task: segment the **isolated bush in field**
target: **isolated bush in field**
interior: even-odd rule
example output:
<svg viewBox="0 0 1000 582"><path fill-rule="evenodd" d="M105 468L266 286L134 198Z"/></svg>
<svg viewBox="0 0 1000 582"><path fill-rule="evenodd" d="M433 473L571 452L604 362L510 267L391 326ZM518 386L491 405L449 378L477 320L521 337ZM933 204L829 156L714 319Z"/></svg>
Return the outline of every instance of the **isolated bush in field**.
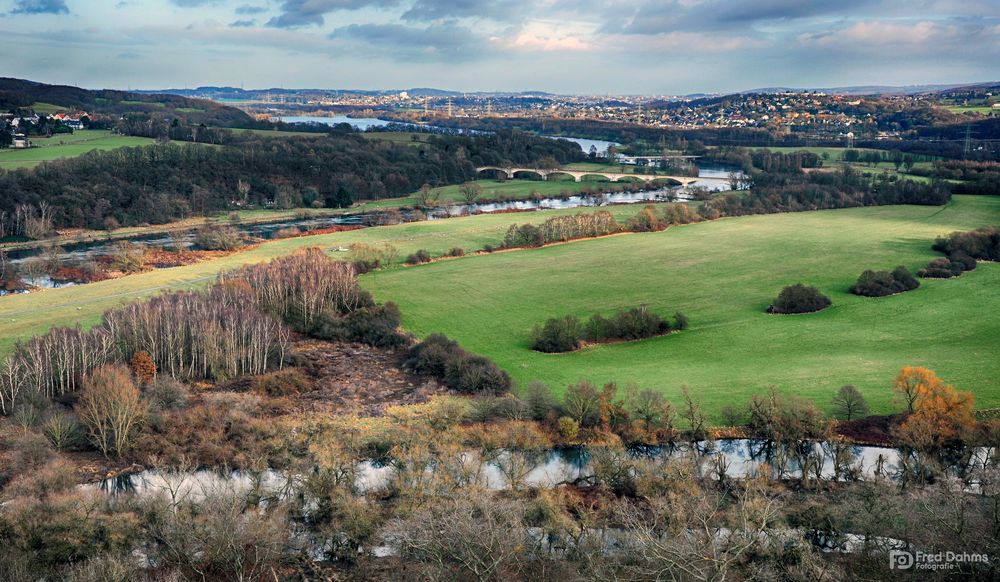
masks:
<svg viewBox="0 0 1000 582"><path fill-rule="evenodd" d="M461 257L465 255L464 249L460 247L454 247L447 252L446 256L453 257Z"/></svg>
<svg viewBox="0 0 1000 582"><path fill-rule="evenodd" d="M379 268L388 266L394 262L399 256L399 252L396 247L387 243L383 243L377 246L363 243L353 243L350 247L350 251L349 260L354 266L358 274L363 274Z"/></svg>
<svg viewBox="0 0 1000 582"><path fill-rule="evenodd" d="M938 258L930 261L926 267L918 271L918 276L925 278L949 278L959 276L964 272L976 269L976 261L967 255L960 253L956 253L948 257Z"/></svg>
<svg viewBox="0 0 1000 582"><path fill-rule="evenodd" d="M919 287L919 281L903 266L898 266L892 271L877 271L867 270L862 273L855 285L850 288L850 292L854 294L872 297L880 297L912 290Z"/></svg>
<svg viewBox="0 0 1000 582"><path fill-rule="evenodd" d="M571 315L560 318L551 318L542 326L536 326L532 332L531 347L534 350L547 353L556 353L576 350L579 346L583 332L583 327L577 318Z"/></svg>
<svg viewBox="0 0 1000 582"><path fill-rule="evenodd" d="M791 314L815 312L830 306L832 302L816 288L799 283L784 288L775 301L768 309L768 313L785 314Z"/></svg>
<svg viewBox="0 0 1000 582"><path fill-rule="evenodd" d="M964 232L954 232L945 237L938 237L933 246L934 250L944 253L950 257L956 254L960 253L974 259L992 261L1000 261L1000 228L993 226Z"/></svg>
<svg viewBox="0 0 1000 582"><path fill-rule="evenodd" d="M251 381L251 389L260 394L271 397L280 397L294 395L312 391L314 387L312 382L299 368L286 368L279 371L253 377Z"/></svg>
<svg viewBox="0 0 1000 582"><path fill-rule="evenodd" d="M404 262L407 264L412 265L421 264L429 262L433 259L430 254L427 250L421 249L409 255L408 255Z"/></svg>
<svg viewBox="0 0 1000 582"><path fill-rule="evenodd" d="M132 448L145 422L148 411L146 403L141 400L139 391L136 387L127 368L111 366L102 366L92 371L84 383L84 387L76 407L78 414L86 427L93 443L106 457L120 457Z"/></svg>
<svg viewBox="0 0 1000 582"><path fill-rule="evenodd" d="M679 312L675 314L676 323L672 325L669 321L650 311L644 306L620 310L609 318L596 314L589 319L586 324L581 324L577 318L571 315L560 318L550 318L544 325L535 327L532 332L531 345L533 350L549 353L558 353L572 351L579 348L582 340L597 342L608 340L637 340L665 334L675 330L687 329L688 323L687 317Z"/></svg>
<svg viewBox="0 0 1000 582"><path fill-rule="evenodd" d="M433 334L424 341L411 348L404 366L415 372L434 376L442 380L452 389L467 393L500 394L510 391L511 385L511 377L487 358L466 352L459 345L442 334Z"/></svg>

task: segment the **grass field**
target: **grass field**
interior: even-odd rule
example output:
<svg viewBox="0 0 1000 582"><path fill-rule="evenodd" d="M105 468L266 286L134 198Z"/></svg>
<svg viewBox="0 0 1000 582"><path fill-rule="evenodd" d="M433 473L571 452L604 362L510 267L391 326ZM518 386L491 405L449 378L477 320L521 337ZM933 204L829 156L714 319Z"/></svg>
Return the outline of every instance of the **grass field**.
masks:
<svg viewBox="0 0 1000 582"><path fill-rule="evenodd" d="M71 134L57 134L50 138L31 137L32 144L39 146L28 149L10 149L0 150L0 169L31 168L45 161L78 156L93 150L111 150L119 148L147 145L154 143L153 139L140 137L113 135L107 130L79 130Z"/></svg>
<svg viewBox="0 0 1000 582"><path fill-rule="evenodd" d="M365 139L387 141L394 143L413 145L417 145L428 141L432 134L416 132L365 132L361 134Z"/></svg>
<svg viewBox="0 0 1000 582"><path fill-rule="evenodd" d="M97 323L104 311L123 302L151 296L166 290L185 289L205 285L220 271L234 268L247 263L264 261L293 252L301 247L318 246L339 257L346 255L333 249L357 242L373 243L388 242L399 248L402 257L419 249L426 249L436 256L442 255L451 248L459 246L471 251L482 248L486 244L498 244L511 223L540 222L555 215L572 214L577 210L554 210L541 212L474 216L272 241L232 255L187 266L156 270L122 278L79 286L44 290L29 294L0 297L0 357L8 352L16 340L44 332L51 327L80 324L87 326ZM609 209L623 221L640 210L634 206L617 206Z"/></svg>
<svg viewBox="0 0 1000 582"><path fill-rule="evenodd" d="M518 252L473 257L375 273L363 278L379 299L397 301L404 315L404 327L420 336L439 331L455 338L470 350L493 358L519 381L542 380L559 390L583 377L598 382L617 381L660 390L676 401L683 384L703 399L707 412L717 421L722 405L744 405L751 394L772 387L811 398L825 408L838 387L851 382L863 392L877 413L893 410L889 385L900 367L907 365L927 365L956 386L976 393L978 407L1000 406L1000 292L1000 265L987 264L957 279L922 281L921 289L895 297L872 299L849 295L848 288L865 268L888 269L900 264L916 269L937 255L929 248L936 234L1000 222L1000 197L956 197L947 208L901 206L746 217L673 228L663 233L621 236ZM530 328L550 317L574 314L581 318L643 303L665 316L681 310L691 318L691 329L680 334L637 342L593 347L572 354L546 355L528 350ZM771 316L764 310L784 285L801 281L818 286L835 304L828 310L811 315Z"/></svg>

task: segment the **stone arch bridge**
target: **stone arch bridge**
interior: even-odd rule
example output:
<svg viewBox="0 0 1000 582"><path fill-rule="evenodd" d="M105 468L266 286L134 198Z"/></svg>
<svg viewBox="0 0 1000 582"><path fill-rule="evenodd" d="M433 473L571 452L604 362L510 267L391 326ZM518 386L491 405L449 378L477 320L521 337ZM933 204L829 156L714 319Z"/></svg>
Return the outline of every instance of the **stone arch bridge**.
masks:
<svg viewBox="0 0 1000 582"><path fill-rule="evenodd" d="M532 173L540 176L543 180L547 180L549 176L559 174L567 175L573 177L575 182L580 182L584 176L597 176L605 178L612 182L616 182L622 179L638 179L646 182L661 180L672 182L686 187L702 178L695 177L648 174L593 171L584 171L561 169L547 169L512 167L507 168L494 166L476 167L477 174L488 171L498 172L504 175L509 179L513 179L517 173Z"/></svg>

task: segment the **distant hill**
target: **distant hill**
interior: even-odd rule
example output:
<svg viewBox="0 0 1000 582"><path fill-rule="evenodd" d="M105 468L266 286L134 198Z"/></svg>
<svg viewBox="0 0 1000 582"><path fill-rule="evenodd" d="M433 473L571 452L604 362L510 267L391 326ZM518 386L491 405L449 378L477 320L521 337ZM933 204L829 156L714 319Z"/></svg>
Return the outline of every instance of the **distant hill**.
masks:
<svg viewBox="0 0 1000 582"><path fill-rule="evenodd" d="M913 95L946 91L962 87L977 87L985 85L996 85L996 81L981 83L932 84L899 86L881 85L865 85L821 88L817 87L812 88L794 87L770 87L741 91L740 94L759 93L806 92L818 92L831 94L854 95Z"/></svg>
<svg viewBox="0 0 1000 582"><path fill-rule="evenodd" d="M117 117L129 113L147 114L153 119L177 119L181 122L190 125L203 124L216 127L251 127L255 122L249 115L238 109L207 100L166 94L148 94L115 90L91 90L65 85L50 85L26 80L10 78L0 78L0 110L5 111L20 108L31 108L36 104L44 104L47 110L52 105L69 110L82 110L94 115L103 115Z"/></svg>

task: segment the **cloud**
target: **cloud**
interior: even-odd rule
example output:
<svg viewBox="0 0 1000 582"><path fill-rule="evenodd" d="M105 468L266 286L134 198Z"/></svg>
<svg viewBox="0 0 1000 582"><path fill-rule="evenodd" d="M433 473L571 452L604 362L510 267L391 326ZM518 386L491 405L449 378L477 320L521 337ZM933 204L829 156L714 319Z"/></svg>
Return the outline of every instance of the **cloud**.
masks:
<svg viewBox="0 0 1000 582"><path fill-rule="evenodd" d="M489 43L486 39L476 35L469 29L449 22L432 24L426 27L417 27L394 24L356 24L335 29L330 35L331 39L356 41L366 44L372 51L409 60L466 60L481 55Z"/></svg>
<svg viewBox="0 0 1000 582"><path fill-rule="evenodd" d="M170 0L170 2L180 7L186 8L190 8L199 7L218 4L220 0Z"/></svg>
<svg viewBox="0 0 1000 582"><path fill-rule="evenodd" d="M14 10L11 12L14 14L68 14L69 10L64 0L17 0Z"/></svg>
<svg viewBox="0 0 1000 582"><path fill-rule="evenodd" d="M416 0L409 10L402 14L402 19L408 21L432 21L459 18L467 18L488 19L509 22L520 22L531 15L532 3L528 0L491 0L485 2L481 0Z"/></svg>
<svg viewBox="0 0 1000 582"><path fill-rule="evenodd" d="M269 9L263 6L245 5L241 5L235 9L235 13L239 15L253 15L262 13L267 11Z"/></svg>
<svg viewBox="0 0 1000 582"><path fill-rule="evenodd" d="M397 5L399 0L284 0L281 6L281 14L267 22L268 26L280 28L293 28L314 25L322 25L324 21L324 15L332 12L346 10L357 10L368 7L383 7Z"/></svg>
<svg viewBox="0 0 1000 582"><path fill-rule="evenodd" d="M244 28L256 26L257 21L254 19L249 19L247 20L237 20L230 23L230 27L240 28Z"/></svg>

